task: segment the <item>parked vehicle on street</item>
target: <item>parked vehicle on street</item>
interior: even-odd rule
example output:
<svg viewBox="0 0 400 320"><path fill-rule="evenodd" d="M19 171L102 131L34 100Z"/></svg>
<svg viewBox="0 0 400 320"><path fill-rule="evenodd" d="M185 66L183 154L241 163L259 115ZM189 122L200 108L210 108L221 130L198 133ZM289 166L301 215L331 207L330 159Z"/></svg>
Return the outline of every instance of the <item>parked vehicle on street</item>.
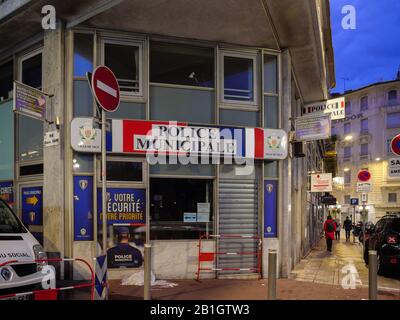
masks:
<svg viewBox="0 0 400 320"><path fill-rule="evenodd" d="M35 289L41 288L42 281L47 274L42 271L47 262L35 262L35 260L48 259L43 248L23 224L8 205L4 201L0 199L0 295L5 295L11 293L24 292Z"/></svg>
<svg viewBox="0 0 400 320"><path fill-rule="evenodd" d="M386 215L379 220L374 227L371 228L368 238L366 236L366 243L364 253L364 259L366 264L368 264L368 250L376 250L378 259L378 273L381 274L390 269L395 269L400 270L400 214L390 214Z"/></svg>

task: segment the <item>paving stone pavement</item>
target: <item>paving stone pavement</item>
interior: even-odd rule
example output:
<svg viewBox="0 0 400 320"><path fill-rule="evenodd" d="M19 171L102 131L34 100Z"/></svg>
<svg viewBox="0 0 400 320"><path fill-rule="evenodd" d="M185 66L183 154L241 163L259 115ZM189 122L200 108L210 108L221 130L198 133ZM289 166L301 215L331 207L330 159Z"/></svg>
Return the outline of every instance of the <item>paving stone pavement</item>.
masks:
<svg viewBox="0 0 400 320"><path fill-rule="evenodd" d="M333 250L331 253L326 251L326 246L325 239L321 239L319 245L310 252L295 268L292 272L290 278L300 281L304 281L324 284L337 285L341 286L346 289L359 288L364 288L368 287L368 269L364 262L362 254L363 246L357 242L353 243L353 238L347 243L343 237L339 240L335 240L333 244ZM378 276L378 290L383 291L400 292L400 274L393 274L389 276Z"/></svg>

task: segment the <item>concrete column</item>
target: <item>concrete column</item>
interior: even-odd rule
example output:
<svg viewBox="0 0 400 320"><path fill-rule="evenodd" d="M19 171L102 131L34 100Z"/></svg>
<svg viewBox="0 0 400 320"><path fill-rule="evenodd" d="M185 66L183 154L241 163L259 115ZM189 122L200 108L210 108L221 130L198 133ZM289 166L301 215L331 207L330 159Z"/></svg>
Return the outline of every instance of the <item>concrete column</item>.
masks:
<svg viewBox="0 0 400 320"><path fill-rule="evenodd" d="M63 152L64 148L63 141L63 134L64 127L63 123L64 97L64 63L65 59L64 40L64 26L58 22L56 30L49 30L45 31L44 39L43 60L43 92L54 95L51 99L52 101L48 115L48 119L54 122L57 115L61 118L60 135L60 142L57 146L44 147L44 174L43 197L43 216L44 238L44 246L46 251L54 253L58 253L63 257L64 249L64 166ZM44 123L44 132L56 130L55 124Z"/></svg>
<svg viewBox="0 0 400 320"><path fill-rule="evenodd" d="M288 277L290 273L292 263L291 259L292 233L292 203L291 199L292 191L291 179L292 161L290 157L289 157L281 162L280 181L282 195L281 193L280 213L281 215L279 220L280 222L279 232L280 246L280 259L281 263L280 268L282 277ZM291 65L291 59L289 51L286 50L282 52L282 100L281 109L282 128L288 132L291 130L291 101L292 97L291 92L291 76L292 72Z"/></svg>

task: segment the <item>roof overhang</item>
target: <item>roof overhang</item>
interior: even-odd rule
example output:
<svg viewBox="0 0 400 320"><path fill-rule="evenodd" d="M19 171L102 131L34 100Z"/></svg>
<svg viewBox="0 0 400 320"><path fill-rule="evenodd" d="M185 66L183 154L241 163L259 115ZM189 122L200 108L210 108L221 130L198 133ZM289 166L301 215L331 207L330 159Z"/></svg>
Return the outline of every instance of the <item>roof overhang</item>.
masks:
<svg viewBox="0 0 400 320"><path fill-rule="evenodd" d="M0 55L19 43L43 31L41 27L42 14L40 9L45 5L52 5L56 8L57 18L63 21L68 27L77 25L105 29L200 40L255 47L261 47L277 50L288 48L291 54L293 68L304 103L328 99L328 89L334 85L333 54L330 29L329 0L304 1L294 0L183 0L75 0L71 1L59 0L31 0L25 8L0 20Z"/></svg>

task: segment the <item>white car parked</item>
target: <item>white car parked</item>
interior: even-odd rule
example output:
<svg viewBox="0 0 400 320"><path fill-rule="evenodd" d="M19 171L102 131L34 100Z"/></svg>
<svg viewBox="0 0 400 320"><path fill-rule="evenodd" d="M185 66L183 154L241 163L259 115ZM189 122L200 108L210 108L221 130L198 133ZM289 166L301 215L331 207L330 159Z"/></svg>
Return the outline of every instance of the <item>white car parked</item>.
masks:
<svg viewBox="0 0 400 320"><path fill-rule="evenodd" d="M42 272L43 268L48 263L44 262L36 263L35 260L48 259L43 248L18 218L11 209L4 201L0 199L0 296L11 293L32 291L34 289L42 289L42 281L47 273ZM6 263L14 260L19 262L11 264Z"/></svg>

